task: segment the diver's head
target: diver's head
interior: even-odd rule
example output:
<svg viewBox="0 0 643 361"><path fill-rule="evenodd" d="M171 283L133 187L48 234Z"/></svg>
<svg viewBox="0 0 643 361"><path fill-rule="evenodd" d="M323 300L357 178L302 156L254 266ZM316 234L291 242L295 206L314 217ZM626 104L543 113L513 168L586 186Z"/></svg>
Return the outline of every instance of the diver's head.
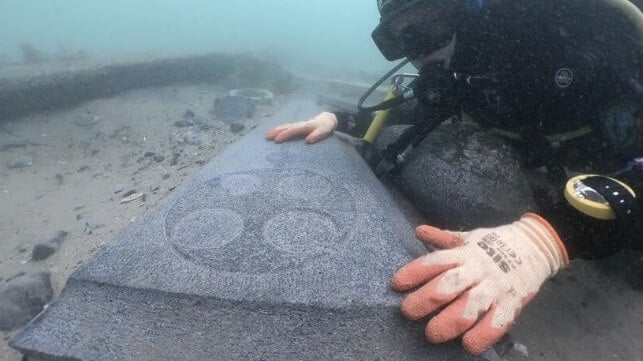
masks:
<svg viewBox="0 0 643 361"><path fill-rule="evenodd" d="M485 0L378 0L378 8L381 16L379 24L373 32L372 37L376 45L387 60L395 60L406 57L417 67L424 63L438 52L453 46L457 28L461 22L462 15L481 8Z"/></svg>

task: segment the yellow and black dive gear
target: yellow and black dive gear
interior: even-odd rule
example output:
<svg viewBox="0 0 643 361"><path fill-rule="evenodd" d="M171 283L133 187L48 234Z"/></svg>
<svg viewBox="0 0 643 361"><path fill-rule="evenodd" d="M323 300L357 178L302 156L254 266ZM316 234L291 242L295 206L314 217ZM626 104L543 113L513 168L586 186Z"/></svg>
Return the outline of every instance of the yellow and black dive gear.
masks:
<svg viewBox="0 0 643 361"><path fill-rule="evenodd" d="M609 177L597 175L579 175L568 180L565 189L564 195L568 202L577 210L593 218L604 220L626 219L632 215L638 213L638 203L637 196L631 187L624 183L616 179Z"/></svg>

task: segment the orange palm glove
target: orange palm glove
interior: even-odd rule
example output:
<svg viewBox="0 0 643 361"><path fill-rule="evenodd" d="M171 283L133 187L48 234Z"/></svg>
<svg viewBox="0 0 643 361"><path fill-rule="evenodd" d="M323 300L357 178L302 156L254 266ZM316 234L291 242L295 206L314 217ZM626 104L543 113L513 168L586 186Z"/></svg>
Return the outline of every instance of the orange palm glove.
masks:
<svg viewBox="0 0 643 361"><path fill-rule="evenodd" d="M468 232L452 232L425 225L416 228L417 237L429 246L441 249L414 260L396 272L392 279L392 287L399 292L413 291L406 296L401 305L402 315L413 320L418 320L446 305L439 313L428 322L425 331L426 338L433 343L447 342L463 334L463 345L466 351L474 355L479 355L494 344L509 330L520 311L535 295L544 281L569 262L565 248L555 231L545 220L535 214L527 213L519 220L513 223L494 228L478 229Z"/></svg>
<svg viewBox="0 0 643 361"><path fill-rule="evenodd" d="M309 143L314 143L323 139L330 135L337 126L338 121L334 113L327 112L323 112L318 115L308 120L293 123L283 124L268 130L267 139L272 140L278 143L298 137L304 136L306 141Z"/></svg>

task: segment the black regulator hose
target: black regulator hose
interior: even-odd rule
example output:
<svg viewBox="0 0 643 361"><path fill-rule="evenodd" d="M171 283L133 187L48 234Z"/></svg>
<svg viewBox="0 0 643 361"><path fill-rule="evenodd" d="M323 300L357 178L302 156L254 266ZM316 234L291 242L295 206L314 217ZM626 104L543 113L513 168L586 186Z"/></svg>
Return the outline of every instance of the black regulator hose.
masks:
<svg viewBox="0 0 643 361"><path fill-rule="evenodd" d="M400 104L406 101L406 100L403 94L400 94L390 99L383 101L376 105L367 107L363 106L363 104L368 97L372 94L377 87L378 87L400 69L404 66L409 63L409 59L405 59L388 72L381 78L370 87L360 98L358 102L358 110L363 113L370 113L376 111L387 109L391 108Z"/></svg>

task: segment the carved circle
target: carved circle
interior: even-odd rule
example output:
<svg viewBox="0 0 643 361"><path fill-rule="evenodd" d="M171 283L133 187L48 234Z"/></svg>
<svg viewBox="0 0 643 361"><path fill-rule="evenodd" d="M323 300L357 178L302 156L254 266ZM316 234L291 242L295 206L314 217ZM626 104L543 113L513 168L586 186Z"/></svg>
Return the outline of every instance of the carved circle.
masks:
<svg viewBox="0 0 643 361"><path fill-rule="evenodd" d="M356 212L355 198L337 176L328 177L312 171L293 169L265 169L219 175L193 185L182 194L167 211L164 223L164 234L169 245L186 260L220 271L259 274L291 269L310 262L320 262L322 257L332 257L352 236Z"/></svg>
<svg viewBox="0 0 643 361"><path fill-rule="evenodd" d="M170 242L176 247L178 251L190 255L197 254L207 250L213 250L224 246L236 240L243 234L244 228L243 218L236 212L225 209L216 208L210 209L205 208L195 211L188 214L179 221L171 238Z"/></svg>
<svg viewBox="0 0 643 361"><path fill-rule="evenodd" d="M338 237L338 230L332 219L325 215L320 213L309 211L291 211L277 214L265 223L263 231L263 238L275 247L281 250L292 253L300 253L317 254L331 250Z"/></svg>

